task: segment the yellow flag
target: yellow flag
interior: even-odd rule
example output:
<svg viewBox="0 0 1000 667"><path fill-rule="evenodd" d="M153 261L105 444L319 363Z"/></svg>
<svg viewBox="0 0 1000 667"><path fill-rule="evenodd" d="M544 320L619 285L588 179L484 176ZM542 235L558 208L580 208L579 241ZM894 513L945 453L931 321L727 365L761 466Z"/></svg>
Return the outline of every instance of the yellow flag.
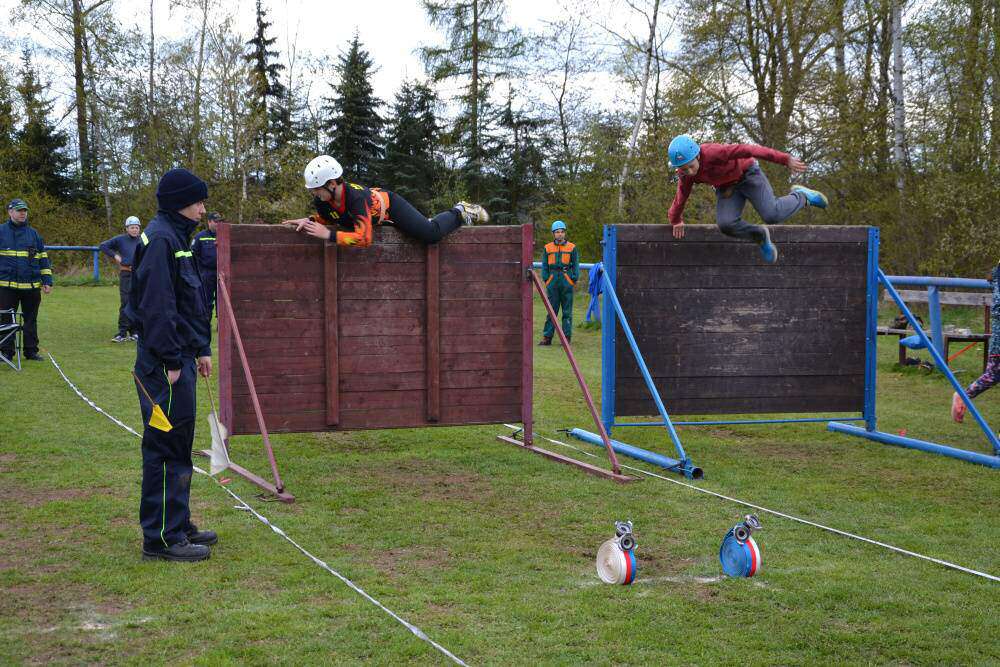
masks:
<svg viewBox="0 0 1000 667"><path fill-rule="evenodd" d="M149 426L165 432L169 432L172 430L172 426L168 419L158 404L154 404Z"/></svg>

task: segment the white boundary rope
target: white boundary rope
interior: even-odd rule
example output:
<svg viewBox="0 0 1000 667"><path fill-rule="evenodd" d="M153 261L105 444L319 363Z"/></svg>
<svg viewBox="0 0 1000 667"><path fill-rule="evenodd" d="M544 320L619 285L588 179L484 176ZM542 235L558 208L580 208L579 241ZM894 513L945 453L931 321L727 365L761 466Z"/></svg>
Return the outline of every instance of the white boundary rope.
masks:
<svg viewBox="0 0 1000 667"><path fill-rule="evenodd" d="M345 584L402 625L418 638L428 643L456 664L467 667L466 663L438 643L431 639L418 627L407 621L381 603L352 581L332 568L325 562L312 554L296 542L280 528L271 522L230 489L203 470L194 465L195 471L208 477L240 504L236 509L248 512L278 535L283 538L309 559ZM79 397L96 411L136 437L141 438L141 434L101 408L81 392L63 371L52 355L46 351L51 362L67 384Z"/></svg>
<svg viewBox="0 0 1000 667"><path fill-rule="evenodd" d="M994 581L1000 582L1000 577L898 547L791 515L722 494L643 469L620 463L620 467L681 486L769 514L880 547L905 555L931 562L948 568ZM595 454L570 444L549 438L535 433L534 435L550 442L578 452L592 458L602 458ZM510 424L504 424L505 427L520 431L520 427Z"/></svg>

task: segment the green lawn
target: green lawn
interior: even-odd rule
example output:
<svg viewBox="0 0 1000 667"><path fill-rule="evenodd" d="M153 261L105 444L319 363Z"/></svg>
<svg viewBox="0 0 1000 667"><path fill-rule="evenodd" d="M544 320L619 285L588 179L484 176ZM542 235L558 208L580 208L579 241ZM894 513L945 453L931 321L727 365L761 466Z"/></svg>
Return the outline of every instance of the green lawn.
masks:
<svg viewBox="0 0 1000 667"><path fill-rule="evenodd" d="M470 664L667 664L996 663L1000 585L779 518L762 515L763 571L751 580L721 580L717 552L722 535L743 513L742 507L654 478L621 487L497 442L498 426L274 436L281 471L298 502L290 506L256 500L256 489L238 480L230 486L295 540ZM139 442L73 395L50 363L28 363L20 375L0 367L0 663L255 663L259 664L443 663L442 656L247 514L214 482L196 475L192 496L195 520L221 534L210 561L192 565L141 561L137 512L140 476ZM699 486L986 572L1000 574L999 470L833 434L819 424L680 429L688 453L707 473ZM91 400L138 429L131 346L114 344L116 287L59 287L42 304L41 342ZM879 428L989 452L975 424L954 425L947 416L951 391L940 375L894 368L895 339L880 340ZM556 439L559 427L592 427L562 350L557 346L536 353L536 431ZM635 521L640 572L631 588L600 585L594 570L595 549L625 517ZM599 331L578 330L573 340L595 396L600 396ZM267 469L257 438L234 438L234 459L261 473ZM621 429L616 437L670 454L662 430ZM1000 390L978 400L988 420L1000 425ZM978 352L957 361L964 383L978 375ZM200 428L196 444L208 445L207 429ZM579 298L576 318L582 319L587 297Z"/></svg>

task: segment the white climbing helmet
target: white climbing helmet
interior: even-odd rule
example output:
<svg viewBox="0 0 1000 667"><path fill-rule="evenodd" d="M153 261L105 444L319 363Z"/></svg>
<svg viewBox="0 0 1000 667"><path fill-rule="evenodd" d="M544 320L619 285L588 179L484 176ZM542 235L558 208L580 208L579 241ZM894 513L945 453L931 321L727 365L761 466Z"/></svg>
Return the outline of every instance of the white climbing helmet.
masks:
<svg viewBox="0 0 1000 667"><path fill-rule="evenodd" d="M305 188L310 189L322 187L330 180L336 179L340 178L343 173L343 169L339 162L331 156L325 155L320 155L309 162L304 171Z"/></svg>
<svg viewBox="0 0 1000 667"><path fill-rule="evenodd" d="M141 220L136 216L128 216L124 222L125 229L132 225L141 226Z"/></svg>

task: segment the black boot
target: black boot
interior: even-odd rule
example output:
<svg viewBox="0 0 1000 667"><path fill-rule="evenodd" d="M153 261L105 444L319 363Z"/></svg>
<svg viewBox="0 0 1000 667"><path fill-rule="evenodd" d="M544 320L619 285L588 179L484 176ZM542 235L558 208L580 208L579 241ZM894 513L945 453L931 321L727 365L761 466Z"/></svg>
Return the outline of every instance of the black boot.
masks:
<svg viewBox="0 0 1000 667"><path fill-rule="evenodd" d="M543 336L541 340L538 345L541 346L549 346L553 343L551 337L547 336Z"/></svg>
<svg viewBox="0 0 1000 667"><path fill-rule="evenodd" d="M184 540L167 548L143 547L143 560L156 560L158 559L170 561L193 562L204 560L209 558L211 552L208 546L193 544L188 540Z"/></svg>
<svg viewBox="0 0 1000 667"><path fill-rule="evenodd" d="M192 544L209 546L210 545L214 545L218 540L216 532L208 530L203 531L198 529L196 525L190 523L186 532L188 539Z"/></svg>

